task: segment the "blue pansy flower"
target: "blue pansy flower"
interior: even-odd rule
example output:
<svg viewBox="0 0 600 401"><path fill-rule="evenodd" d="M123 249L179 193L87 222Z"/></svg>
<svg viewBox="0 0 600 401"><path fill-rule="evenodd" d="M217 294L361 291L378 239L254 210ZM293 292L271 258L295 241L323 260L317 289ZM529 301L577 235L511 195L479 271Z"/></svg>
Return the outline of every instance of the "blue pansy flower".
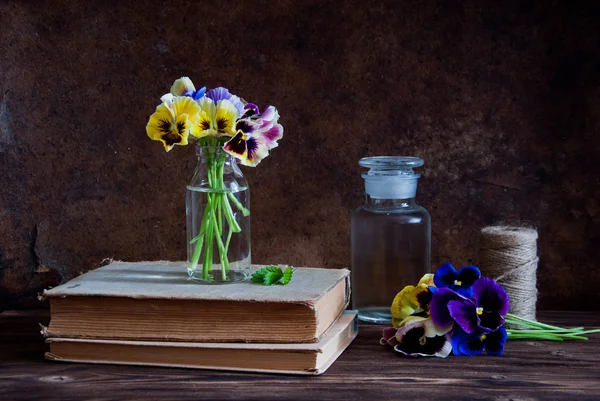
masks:
<svg viewBox="0 0 600 401"><path fill-rule="evenodd" d="M488 333L477 331L470 334L459 328L456 328L451 339L453 355L460 356L465 355L470 356L483 354L484 348L488 355L497 356L501 356L503 353L505 344L507 340L507 332L502 326L495 331Z"/></svg>
<svg viewBox="0 0 600 401"><path fill-rule="evenodd" d="M457 299L447 301L447 308L450 315L460 328L468 333L473 333L479 331L488 332L492 332L496 330L504 324L504 317L508 312L510 304L508 295L502 286L496 283L493 279L487 278L482 278L473 283L473 298L460 297ZM435 314L432 309L432 316Z"/></svg>
<svg viewBox="0 0 600 401"><path fill-rule="evenodd" d="M475 281L481 277L481 271L475 266L466 266L457 271L453 265L449 264L444 264L437 269L434 275L434 283L437 288L449 288L460 295L467 297L472 297L472 292L471 287Z"/></svg>

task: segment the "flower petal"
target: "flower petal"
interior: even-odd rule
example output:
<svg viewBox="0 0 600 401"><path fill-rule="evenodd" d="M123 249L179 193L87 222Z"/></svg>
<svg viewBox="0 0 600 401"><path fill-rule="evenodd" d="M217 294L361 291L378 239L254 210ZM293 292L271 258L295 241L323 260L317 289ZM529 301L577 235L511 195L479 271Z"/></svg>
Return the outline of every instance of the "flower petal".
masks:
<svg viewBox="0 0 600 401"><path fill-rule="evenodd" d="M171 150L176 145L188 145L188 136L190 129L190 122L187 114L181 114L177 115L165 102L157 107L156 112L150 118L146 128L147 134L151 139L162 142L167 152Z"/></svg>
<svg viewBox="0 0 600 401"><path fill-rule="evenodd" d="M397 330L396 339L400 342L393 348L398 352L408 356L433 356L446 357L451 351L451 346L450 337L448 334L440 336L428 337L425 336L425 329L422 322L416 322Z"/></svg>
<svg viewBox="0 0 600 401"><path fill-rule="evenodd" d="M430 317L413 316L409 316L401 322L401 323L397 326L401 328L408 325L412 325L418 322L425 329L425 333L426 337L432 337L446 334L453 328L453 324L446 326L440 326L434 323Z"/></svg>
<svg viewBox="0 0 600 401"><path fill-rule="evenodd" d="M227 88L222 87L218 87L210 90L206 92L205 96L210 99L216 104L219 100L229 100L232 96L232 95Z"/></svg>
<svg viewBox="0 0 600 401"><path fill-rule="evenodd" d="M247 154L246 159L242 159L241 162L242 164L247 166L254 167L259 164L261 160L268 156L268 148L262 139L263 138L257 138L251 137L246 140Z"/></svg>
<svg viewBox="0 0 600 401"><path fill-rule="evenodd" d="M487 355L497 356L501 356L503 353L505 344L507 340L507 334L506 330L501 326L499 329L493 332L486 335L484 342L486 349Z"/></svg>
<svg viewBox="0 0 600 401"><path fill-rule="evenodd" d="M451 341L452 343L452 351L454 355L459 356L467 355L468 356L480 355L484 349L484 344L481 338L481 333L474 333L470 334L466 332L459 328L456 328L453 333Z"/></svg>
<svg viewBox="0 0 600 401"><path fill-rule="evenodd" d="M202 87L194 92L192 95L192 97L194 100L198 100L205 96L206 88L207 87Z"/></svg>
<svg viewBox="0 0 600 401"><path fill-rule="evenodd" d="M214 128L218 136L229 136L233 137L235 135L234 128L235 122L238 117L239 113L236 107L228 100L219 100L216 105L216 108L214 120Z"/></svg>
<svg viewBox="0 0 600 401"><path fill-rule="evenodd" d="M429 287L434 285L434 274L430 273L426 274L420 279L420 280L418 284L419 286L423 284Z"/></svg>
<svg viewBox="0 0 600 401"><path fill-rule="evenodd" d="M234 137L224 144L223 148L227 153L231 154L241 160L246 159L247 157L247 150L245 138L244 134L240 132Z"/></svg>
<svg viewBox="0 0 600 401"><path fill-rule="evenodd" d="M449 288L442 288L437 290L432 294L432 298L429 306L431 317L436 324L444 327L452 324L454 321L448 309L448 305L449 301L461 299L461 297Z"/></svg>
<svg viewBox="0 0 600 401"><path fill-rule="evenodd" d="M256 114L261 114L257 105L253 103L247 103L244 107L244 114L243 112L244 117L249 117Z"/></svg>
<svg viewBox="0 0 600 401"><path fill-rule="evenodd" d="M461 287L468 287L472 286L475 281L481 277L481 273L479 269L475 266L466 266L461 268L458 272L456 280L461 282Z"/></svg>
<svg viewBox="0 0 600 401"><path fill-rule="evenodd" d="M396 320L399 322L412 315L424 311L419 306L416 293L417 288L411 285L410 285L403 288L394 298L390 310L394 320L393 323L396 328Z"/></svg>
<svg viewBox="0 0 600 401"><path fill-rule="evenodd" d="M434 275L434 283L436 287L440 288L449 287L453 286L457 276L457 272L455 268L450 264L444 264L437 269Z"/></svg>
<svg viewBox="0 0 600 401"><path fill-rule="evenodd" d="M223 87L218 87L207 91L205 96L210 99L216 104L217 104L219 100L228 100L233 104L237 111L237 115L242 115L244 111L244 105L239 97L230 93L228 89Z"/></svg>
<svg viewBox="0 0 600 401"><path fill-rule="evenodd" d="M240 160L243 166L244 165L253 167L259 164L262 159L268 155L268 149L264 142L261 138L257 138L245 135L240 132L237 135L224 144L223 148L227 153L231 154Z"/></svg>
<svg viewBox="0 0 600 401"><path fill-rule="evenodd" d="M496 330L504 324L504 320L498 312L490 312L484 311L479 317L480 322L479 325L480 328L487 332L491 332Z"/></svg>
<svg viewBox="0 0 600 401"><path fill-rule="evenodd" d="M283 126L279 124L275 124L268 130L260 134L264 139L266 145L270 150L278 146L277 141L283 137Z"/></svg>
<svg viewBox="0 0 600 401"><path fill-rule="evenodd" d="M216 104L210 99L203 97L197 102L199 106L200 110L198 115L197 126L198 126L196 132L192 131L192 134L200 138L211 135L216 135L216 131L213 129L216 110Z"/></svg>
<svg viewBox="0 0 600 401"><path fill-rule="evenodd" d="M451 316L458 325L467 333L472 333L478 328L478 320L475 303L468 299L462 298L459 300L452 300L448 302L448 309Z"/></svg>
<svg viewBox="0 0 600 401"><path fill-rule="evenodd" d="M487 278L482 278L473 283L473 295L476 300L477 306L483 308L484 311L493 311L498 313L503 316L507 314L510 306L509 297L503 287L496 283L493 279Z"/></svg>
<svg viewBox="0 0 600 401"><path fill-rule="evenodd" d="M186 77L181 77L174 82L169 92L175 96L188 96L195 92L195 87L190 78Z"/></svg>
<svg viewBox="0 0 600 401"><path fill-rule="evenodd" d="M397 329L392 327L393 328L387 328L383 329L382 336L383 336L380 341L380 344L384 345L387 344L393 346L394 346L399 343L396 339L396 335Z"/></svg>
<svg viewBox="0 0 600 401"><path fill-rule="evenodd" d="M173 98L173 109L176 116L183 114L187 115L189 120L192 124L196 123L199 117L200 108L198 104L194 100L189 97L182 96L178 96Z"/></svg>

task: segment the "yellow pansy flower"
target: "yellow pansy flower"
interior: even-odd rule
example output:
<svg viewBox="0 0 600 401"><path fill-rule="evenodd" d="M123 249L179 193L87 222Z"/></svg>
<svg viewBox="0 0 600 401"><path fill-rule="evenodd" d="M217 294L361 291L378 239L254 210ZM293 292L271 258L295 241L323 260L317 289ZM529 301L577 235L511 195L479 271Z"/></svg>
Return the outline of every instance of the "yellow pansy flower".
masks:
<svg viewBox="0 0 600 401"><path fill-rule="evenodd" d="M204 97L197 101L200 109L197 125L197 129L191 133L199 138L208 136L225 137L231 137L235 134L234 130L235 122L239 116L239 112L235 105L229 100L219 100L215 103L211 98Z"/></svg>
<svg viewBox="0 0 600 401"><path fill-rule="evenodd" d="M429 317L429 305L432 295L427 286L433 286L433 274L425 274L416 286L409 285L399 292L394 299L391 306L392 321L393 327L399 327L406 318L410 316Z"/></svg>
<svg viewBox="0 0 600 401"><path fill-rule="evenodd" d="M150 118L146 128L147 134L151 139L162 142L167 152L171 150L176 145L187 145L189 134L195 135L195 132L198 130L197 123L199 116L200 108L196 102L192 98L184 96L174 96L168 93L161 98L163 102L157 108L155 112Z"/></svg>

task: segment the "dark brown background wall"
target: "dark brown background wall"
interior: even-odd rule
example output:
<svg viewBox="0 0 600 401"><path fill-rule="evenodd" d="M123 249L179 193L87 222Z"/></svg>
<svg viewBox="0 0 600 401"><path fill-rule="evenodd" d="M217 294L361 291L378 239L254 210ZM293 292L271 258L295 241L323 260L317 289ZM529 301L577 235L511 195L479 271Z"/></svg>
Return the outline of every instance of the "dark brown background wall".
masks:
<svg viewBox="0 0 600 401"><path fill-rule="evenodd" d="M431 212L433 220L433 263L476 264L479 228L495 222L529 222L540 229L539 306L543 308L599 309L600 188L599 139L600 79L599 6L586 6L584 2L534 1L241 1L237 2L169 1L122 2L114 1L1 1L0 5L0 276L1 308L38 308L37 292L101 264L103 259L138 260L185 259L185 186L195 166L194 148L177 148L168 154L144 134L147 119L175 78L185 75L208 87L223 86L260 105L277 105L286 133L278 148L255 169L245 168L252 189L253 261L339 268L349 265L350 211L361 204L363 185L357 161L362 156L391 154L418 155L426 160L417 200Z"/></svg>

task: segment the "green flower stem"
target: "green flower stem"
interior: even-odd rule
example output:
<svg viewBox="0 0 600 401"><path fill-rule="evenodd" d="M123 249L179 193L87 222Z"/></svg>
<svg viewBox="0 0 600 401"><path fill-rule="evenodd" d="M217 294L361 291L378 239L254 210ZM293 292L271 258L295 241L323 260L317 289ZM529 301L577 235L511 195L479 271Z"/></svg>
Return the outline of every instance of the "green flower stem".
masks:
<svg viewBox="0 0 600 401"><path fill-rule="evenodd" d="M212 224L215 231L215 235L214 236L217 241L218 251L219 249L219 254L221 262L222 276L223 280L227 279L226 272L228 269L228 262L226 252L227 252L224 247L216 218L215 213L211 213Z"/></svg>
<svg viewBox="0 0 600 401"><path fill-rule="evenodd" d="M225 211L225 216L227 220L229 225L233 232L241 232L241 228L235 219L233 210L232 210L231 206L227 197L223 196L223 204ZM228 193L229 196L232 193Z"/></svg>
<svg viewBox="0 0 600 401"><path fill-rule="evenodd" d="M217 206L217 220L219 231L221 234L223 231L223 210L222 201L223 197L220 193L216 200Z"/></svg>
<svg viewBox="0 0 600 401"><path fill-rule="evenodd" d="M228 251L229 247L229 246L233 231L230 226L230 229L228 230L228 234L226 242L225 247Z"/></svg>
<svg viewBox="0 0 600 401"><path fill-rule="evenodd" d="M506 315L505 322L512 325L523 327L523 329L507 329L508 339L523 340L549 340L553 341L574 340L589 340L584 334L600 333L600 329L587 330L583 327L568 328L564 328L557 326L550 325L527 319L511 314Z"/></svg>
<svg viewBox="0 0 600 401"><path fill-rule="evenodd" d="M196 243L192 257L190 270L196 270L203 246L205 234L210 213L211 208L205 208L199 234L189 243ZM210 197L206 198L210 201Z"/></svg>
<svg viewBox="0 0 600 401"><path fill-rule="evenodd" d="M509 314L506 315L506 320L508 323L517 324L517 325L522 324L529 326L533 326L541 328L556 329L562 329L559 327L546 324L539 322L526 319L509 313Z"/></svg>
<svg viewBox="0 0 600 401"><path fill-rule="evenodd" d="M234 193L229 192L228 195L228 197L234 204L243 214L244 216L248 216L250 213L250 211L241 204L238 199L237 200L233 194Z"/></svg>
<svg viewBox="0 0 600 401"><path fill-rule="evenodd" d="M600 333L600 329L595 329L591 330L587 330L578 332L579 335L587 334L591 334Z"/></svg>
<svg viewBox="0 0 600 401"><path fill-rule="evenodd" d="M213 233L212 219L210 217L207 224L205 243L206 241L206 246L204 254L203 263L202 278L205 280L209 280L209 273L212 266L212 257L213 241L212 237ZM207 211L209 215L212 214L212 209L207 203ZM207 196L210 204L211 196L210 192Z"/></svg>
<svg viewBox="0 0 600 401"><path fill-rule="evenodd" d="M205 152L208 184L209 190L206 194L206 203L199 232L189 243L195 245L190 262L190 270L198 269L199 260L202 259L202 280L211 280L211 271L213 267L215 246L218 252L221 266L222 279L227 281L227 273L230 268L228 253L231 240L233 233L240 233L242 229L236 219L231 203L246 216L250 213L232 193L226 190L223 175L227 154L221 153ZM228 234L225 240L225 230ZM212 145L208 141L206 145Z"/></svg>

